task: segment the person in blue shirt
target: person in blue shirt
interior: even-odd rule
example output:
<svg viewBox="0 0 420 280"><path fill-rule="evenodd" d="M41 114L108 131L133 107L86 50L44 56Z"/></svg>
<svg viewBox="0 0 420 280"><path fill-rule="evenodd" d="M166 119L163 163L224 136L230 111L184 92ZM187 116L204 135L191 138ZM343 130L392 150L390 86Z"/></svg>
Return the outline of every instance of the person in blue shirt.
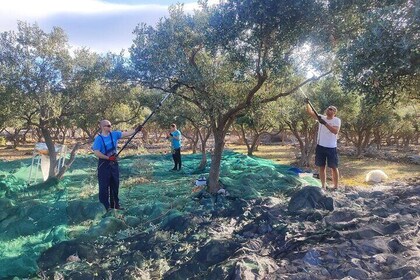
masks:
<svg viewBox="0 0 420 280"><path fill-rule="evenodd" d="M107 211L110 209L117 209L122 210L124 209L120 206L118 194L119 188L119 170L117 158L117 150L118 140L124 137L130 136L142 129L141 125L134 129L126 132L118 131L112 131L110 121L106 120L103 120L99 123L101 131L95 138L92 147L94 153L98 159L98 173L99 195L99 200L105 207Z"/></svg>
<svg viewBox="0 0 420 280"><path fill-rule="evenodd" d="M181 148L182 144L181 143L181 137L182 139L181 133L177 128L176 124L171 124L170 127L170 133L167 134L167 138L171 143L172 156L173 158L174 163L174 167L172 170L176 171L177 170L181 170L182 165L181 156Z"/></svg>

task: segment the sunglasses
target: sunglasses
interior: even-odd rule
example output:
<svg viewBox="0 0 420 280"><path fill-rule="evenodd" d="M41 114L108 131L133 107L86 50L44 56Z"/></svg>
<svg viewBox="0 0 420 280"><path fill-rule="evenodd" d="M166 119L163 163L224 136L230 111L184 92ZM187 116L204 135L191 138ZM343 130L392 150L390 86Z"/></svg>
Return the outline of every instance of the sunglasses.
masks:
<svg viewBox="0 0 420 280"><path fill-rule="evenodd" d="M111 127L111 125L104 125L104 127L112 128Z"/></svg>

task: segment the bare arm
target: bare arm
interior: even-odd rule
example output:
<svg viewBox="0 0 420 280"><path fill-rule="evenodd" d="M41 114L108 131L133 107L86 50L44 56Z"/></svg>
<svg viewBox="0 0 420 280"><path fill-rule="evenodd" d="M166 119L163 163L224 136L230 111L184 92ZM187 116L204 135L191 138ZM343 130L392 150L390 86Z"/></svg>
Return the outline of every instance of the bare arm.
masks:
<svg viewBox="0 0 420 280"><path fill-rule="evenodd" d="M94 154L100 159L103 159L108 160L109 158L109 157L103 154L98 150L94 150Z"/></svg>
<svg viewBox="0 0 420 280"><path fill-rule="evenodd" d="M136 129L134 129L127 131L123 131L122 133L122 137L127 137L133 135L135 132L136 134Z"/></svg>
<svg viewBox="0 0 420 280"><path fill-rule="evenodd" d="M313 111L309 104L306 104L306 110L309 115L314 119L318 121L318 117L316 115Z"/></svg>
<svg viewBox="0 0 420 280"><path fill-rule="evenodd" d="M334 134L338 134L339 130L340 127L335 125L335 122L333 125L328 123L326 120L328 120L328 118L326 118L320 115L317 119L320 124L320 125L324 125L330 132Z"/></svg>
<svg viewBox="0 0 420 280"><path fill-rule="evenodd" d="M143 129L143 125L142 124L138 124L140 125L137 125L137 127L131 130L122 132L122 136L120 137L125 137L130 136L142 130Z"/></svg>
<svg viewBox="0 0 420 280"><path fill-rule="evenodd" d="M328 130L332 133L334 134L338 134L339 130L339 127L337 126L333 126L327 123L325 125Z"/></svg>
<svg viewBox="0 0 420 280"><path fill-rule="evenodd" d="M338 134L341 126L341 120L337 118L334 117L332 122L330 123L325 122L324 124L327 129L332 133L336 135ZM329 120L328 117L327 120Z"/></svg>

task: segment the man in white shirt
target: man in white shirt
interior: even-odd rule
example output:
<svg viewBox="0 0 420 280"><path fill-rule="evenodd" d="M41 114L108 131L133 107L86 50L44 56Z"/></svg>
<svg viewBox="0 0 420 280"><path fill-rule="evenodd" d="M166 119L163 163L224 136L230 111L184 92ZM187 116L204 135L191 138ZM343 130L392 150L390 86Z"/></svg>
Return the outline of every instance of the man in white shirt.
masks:
<svg viewBox="0 0 420 280"><path fill-rule="evenodd" d="M341 120L336 116L337 112L337 108L334 106L329 106L324 113L327 115L316 115L314 111L309 104L309 100L307 100L307 112L315 119L319 122L319 126L317 138L317 144L315 158L315 163L319 168L319 174L322 185L322 188L326 188L326 165L331 168L333 185L335 190L338 188L338 180L339 176L337 146L337 137L341 124Z"/></svg>

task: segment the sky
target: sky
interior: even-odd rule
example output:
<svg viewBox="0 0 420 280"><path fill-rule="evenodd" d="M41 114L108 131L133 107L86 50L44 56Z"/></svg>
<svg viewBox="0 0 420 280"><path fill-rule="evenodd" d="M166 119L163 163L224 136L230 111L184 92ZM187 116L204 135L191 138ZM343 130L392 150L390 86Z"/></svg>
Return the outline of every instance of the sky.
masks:
<svg viewBox="0 0 420 280"><path fill-rule="evenodd" d="M184 3L184 11L192 11L198 7L196 0L0 0L0 32L16 30L18 20L32 24L36 23L44 31L48 33L55 27L63 28L69 39L69 43L73 48L86 47L99 53L112 52L118 53L123 49L128 50L132 43L134 36L132 32L139 23L144 23L155 26L159 19L168 15L168 6L178 3ZM208 2L216 4L217 0L212 0Z"/></svg>

